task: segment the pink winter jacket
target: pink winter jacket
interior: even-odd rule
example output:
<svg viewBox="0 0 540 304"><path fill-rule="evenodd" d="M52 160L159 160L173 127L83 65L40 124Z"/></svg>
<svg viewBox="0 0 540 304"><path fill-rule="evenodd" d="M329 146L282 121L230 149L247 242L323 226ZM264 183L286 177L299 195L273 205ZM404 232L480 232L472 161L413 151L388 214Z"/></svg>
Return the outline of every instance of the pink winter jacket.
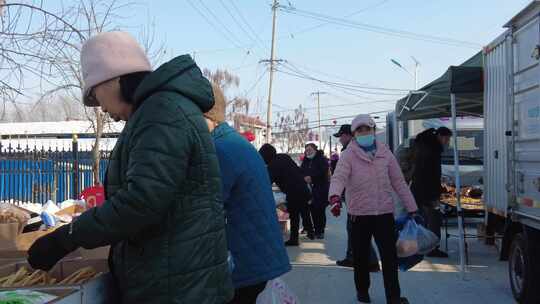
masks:
<svg viewBox="0 0 540 304"><path fill-rule="evenodd" d="M348 213L352 215L379 215L393 213L395 208L391 192L395 191L409 213L417 211L417 206L413 196L409 188L406 183L397 161L389 149L383 144L377 142L377 150L373 161L353 140L342 154L332 177L330 186L329 197L341 195L345 188L345 196L348 208Z"/></svg>

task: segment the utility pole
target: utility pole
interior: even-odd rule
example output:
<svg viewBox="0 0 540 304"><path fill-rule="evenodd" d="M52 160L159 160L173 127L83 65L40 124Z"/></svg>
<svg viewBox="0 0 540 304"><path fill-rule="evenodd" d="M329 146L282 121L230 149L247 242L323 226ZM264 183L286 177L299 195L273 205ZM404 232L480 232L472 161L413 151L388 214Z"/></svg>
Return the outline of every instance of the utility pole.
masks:
<svg viewBox="0 0 540 304"><path fill-rule="evenodd" d="M318 122L319 140L319 144L323 143L322 142L322 135L321 120L320 101L320 95L323 94L327 94L324 92L316 91L318 92L314 92L310 95L315 95L317 96L317 100L318 118Z"/></svg>
<svg viewBox="0 0 540 304"><path fill-rule="evenodd" d="M275 58L275 38L276 24L277 10L279 6L278 0L273 0L272 10L273 14L272 23L272 30L271 49L270 60L269 89L268 96L266 130L266 143L271 143L271 134L272 112L272 89L274 68Z"/></svg>
<svg viewBox="0 0 540 304"><path fill-rule="evenodd" d="M412 59L415 63L414 79L415 83L415 90L418 90L418 75L419 71L420 63L414 56L411 56Z"/></svg>

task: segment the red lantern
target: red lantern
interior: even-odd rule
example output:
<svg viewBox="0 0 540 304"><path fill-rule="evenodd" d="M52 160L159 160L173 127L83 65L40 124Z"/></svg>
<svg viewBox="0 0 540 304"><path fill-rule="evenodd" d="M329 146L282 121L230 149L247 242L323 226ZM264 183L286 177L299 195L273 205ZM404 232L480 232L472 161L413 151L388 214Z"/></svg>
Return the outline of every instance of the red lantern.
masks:
<svg viewBox="0 0 540 304"><path fill-rule="evenodd" d="M254 133L250 131L245 131L247 132L243 132L242 134L249 142L253 142L256 138L256 137Z"/></svg>

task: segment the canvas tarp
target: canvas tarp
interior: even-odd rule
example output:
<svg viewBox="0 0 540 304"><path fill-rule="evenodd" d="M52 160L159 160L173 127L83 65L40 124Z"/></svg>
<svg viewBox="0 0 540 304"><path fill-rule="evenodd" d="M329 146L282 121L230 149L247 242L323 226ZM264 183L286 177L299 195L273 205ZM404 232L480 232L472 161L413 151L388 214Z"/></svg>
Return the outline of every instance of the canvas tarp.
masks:
<svg viewBox="0 0 540 304"><path fill-rule="evenodd" d="M483 113L483 63L482 52L480 52L459 66L451 66L442 76L423 87L419 90L412 92L397 102L396 109L397 118L402 121L443 117L451 117L451 105L450 94L454 93L456 97L457 116L481 116Z"/></svg>

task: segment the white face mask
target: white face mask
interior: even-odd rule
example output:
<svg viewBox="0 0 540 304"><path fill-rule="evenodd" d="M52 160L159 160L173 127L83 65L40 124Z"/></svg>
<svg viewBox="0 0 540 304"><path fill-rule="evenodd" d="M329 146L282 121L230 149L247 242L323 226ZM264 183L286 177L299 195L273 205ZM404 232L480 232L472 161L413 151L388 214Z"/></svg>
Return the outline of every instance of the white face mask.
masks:
<svg viewBox="0 0 540 304"><path fill-rule="evenodd" d="M312 152L313 153L306 153L306 157L309 159L313 159L315 157L316 153Z"/></svg>

